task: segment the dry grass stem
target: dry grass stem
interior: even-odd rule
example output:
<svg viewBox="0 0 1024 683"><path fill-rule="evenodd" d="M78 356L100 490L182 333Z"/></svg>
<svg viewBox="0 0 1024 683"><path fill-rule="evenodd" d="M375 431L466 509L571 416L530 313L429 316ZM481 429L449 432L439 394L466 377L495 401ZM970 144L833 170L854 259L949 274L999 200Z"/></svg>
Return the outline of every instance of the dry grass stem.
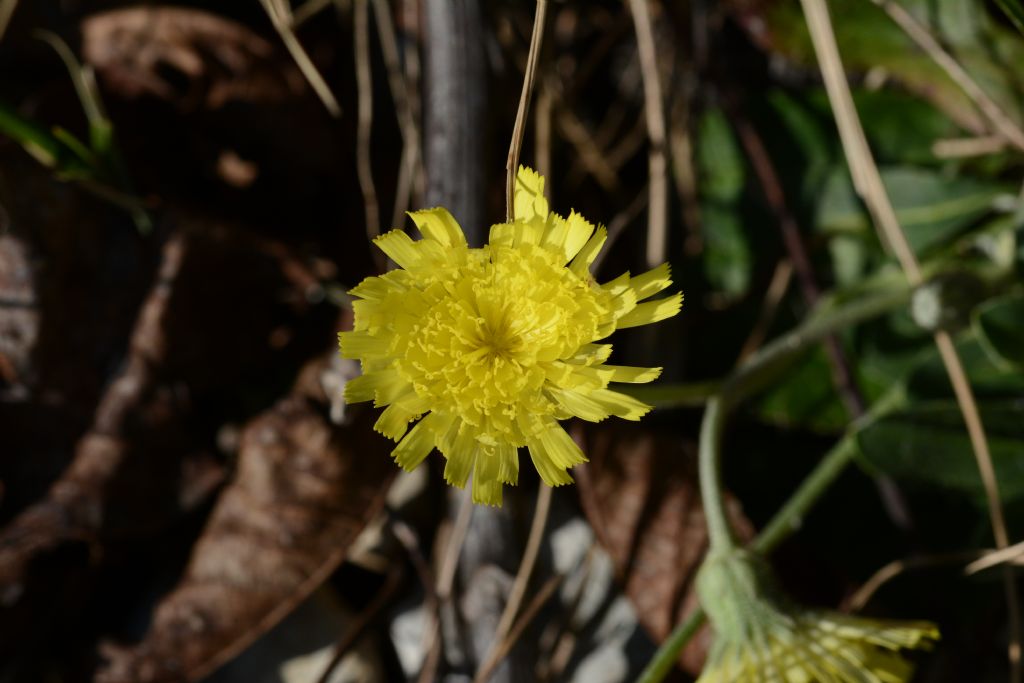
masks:
<svg viewBox="0 0 1024 683"><path fill-rule="evenodd" d="M970 575L1004 563L1017 563L1024 555L1024 542L1020 542L999 550L989 552L980 558L968 565L965 569L965 574Z"/></svg>
<svg viewBox="0 0 1024 683"><path fill-rule="evenodd" d="M353 9L353 24L356 78L358 103L357 118L356 158L358 179L363 198L367 237L371 241L380 235L379 205L373 178L371 158L371 142L373 111L372 89L373 89L369 47L369 23L368 0L356 0ZM376 249L374 254L379 270L384 271L387 262Z"/></svg>
<svg viewBox="0 0 1024 683"><path fill-rule="evenodd" d="M1024 132L978 84L966 71L939 43L928 30L903 7L892 0L871 0L877 5L883 8L890 17L964 92L978 107L999 134L1019 150L1024 150Z"/></svg>
<svg viewBox="0 0 1024 683"><path fill-rule="evenodd" d="M493 667L497 662L490 663L496 656L509 633L520 607L536 562L544 534L549 514L553 488L540 482L534 513L528 538L514 581L494 635L494 639L473 683L482 683L482 674Z"/></svg>
<svg viewBox="0 0 1024 683"><path fill-rule="evenodd" d="M758 317L739 353L736 362L737 367L743 363L745 359L761 347L776 316L780 304L789 288L794 272L792 261L784 258L779 260L774 270L759 311Z"/></svg>
<svg viewBox="0 0 1024 683"><path fill-rule="evenodd" d="M490 678L498 664L504 659L540 610L554 594L564 579L563 574L550 577L533 598L514 625L508 635L500 642L496 648L481 666L473 680L473 683L486 683Z"/></svg>
<svg viewBox="0 0 1024 683"><path fill-rule="evenodd" d="M923 282L920 267L902 230L867 142L846 78L825 0L801 0L813 42L856 189L865 202L877 226L894 252L909 282L915 286ZM993 463L980 414L969 382L958 354L948 333L939 330L934 338L956 396L972 445L985 491L995 540L999 549L1008 547L1009 540ZM1020 647L1021 629L1017 588L1011 568L1007 567L1004 574L1004 584L1009 618L1010 640L1008 656L1011 664L1011 682L1018 683L1021 679Z"/></svg>
<svg viewBox="0 0 1024 683"><path fill-rule="evenodd" d="M514 199L515 181L526 123L526 118L536 76L538 60L543 37L547 4L547 0L537 0L530 45L525 68L524 79L506 165L507 178L506 183L506 219L510 222L514 220Z"/></svg>
<svg viewBox="0 0 1024 683"><path fill-rule="evenodd" d="M982 554L976 551L972 551L923 557L904 560L896 560L884 566L869 578L849 599L848 603L851 610L860 611L867 605L878 590L893 579L909 571L961 564Z"/></svg>
<svg viewBox="0 0 1024 683"><path fill-rule="evenodd" d="M932 152L938 159L958 159L985 156L1003 151L1006 147L1005 137L993 135L991 136L944 139L936 140L932 147Z"/></svg>
<svg viewBox="0 0 1024 683"><path fill-rule="evenodd" d="M645 102L645 118L649 143L649 173L648 230L646 254L647 266L651 269L666 260L668 231L667 226L668 192L666 149L666 130L665 117L656 50L648 0L628 0L633 19L637 40Z"/></svg>
<svg viewBox="0 0 1024 683"><path fill-rule="evenodd" d="M395 106L403 143L395 201L392 217L391 226L398 227L402 224L404 212L410 207L413 182L418 167L422 167L421 146L421 132L416 119L413 115L408 96L411 87L405 80L399 55L398 41L389 6L385 0L372 0L374 15L381 43L381 49L390 89Z"/></svg>
<svg viewBox="0 0 1024 683"><path fill-rule="evenodd" d="M293 29L294 18L287 0L260 0L261 4L268 15L275 29L303 75L330 114L335 118L340 118L343 110L296 36Z"/></svg>
<svg viewBox="0 0 1024 683"><path fill-rule="evenodd" d="M550 178L552 166L551 161L551 135L553 102L551 92L542 86L538 91L538 96L535 108L534 118L535 124L535 145L534 162L538 173L545 178ZM550 194L552 189L548 187L549 201L553 200Z"/></svg>
<svg viewBox="0 0 1024 683"><path fill-rule="evenodd" d="M0 39L1 41L10 22L12 16L18 4L18 0L0 0Z"/></svg>

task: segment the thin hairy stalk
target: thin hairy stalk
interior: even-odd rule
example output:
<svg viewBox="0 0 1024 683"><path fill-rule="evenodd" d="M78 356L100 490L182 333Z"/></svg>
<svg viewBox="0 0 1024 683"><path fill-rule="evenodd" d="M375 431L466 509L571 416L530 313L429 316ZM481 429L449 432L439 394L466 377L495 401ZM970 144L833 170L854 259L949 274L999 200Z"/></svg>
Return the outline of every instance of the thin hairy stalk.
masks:
<svg viewBox="0 0 1024 683"><path fill-rule="evenodd" d="M649 143L648 171L649 176L648 229L646 253L647 265L652 268L666 260L667 244L667 224L668 190L666 151L666 131L665 116L653 30L649 9L649 0L628 0L636 35L645 102L644 112Z"/></svg>
<svg viewBox="0 0 1024 683"><path fill-rule="evenodd" d="M903 399L901 391L895 389L876 402L868 413L851 427L847 433L819 462L750 544L750 548L759 554L768 555L800 528L802 521L817 502L849 464L857 452L855 434L869 424L889 413L900 405ZM658 683L674 668L682 650L704 622L705 614L698 608L679 624L662 644L639 678L637 683Z"/></svg>
<svg viewBox="0 0 1024 683"><path fill-rule="evenodd" d="M506 219L511 223L514 219L514 201L515 181L526 123L526 119L537 71L537 65L543 37L547 4L547 0L537 0L534 21L521 94L506 164L507 177L506 184Z"/></svg>
<svg viewBox="0 0 1024 683"><path fill-rule="evenodd" d="M356 159L358 179L363 198L365 226L367 237L371 241L380 235L379 205L373 177L371 158L371 146L373 107L372 92L373 88L369 46L369 19L368 0L356 0L353 9L353 27L358 106L357 115ZM386 263L385 259L375 251L379 270L384 271Z"/></svg>
<svg viewBox="0 0 1024 683"><path fill-rule="evenodd" d="M766 199L777 219L785 247L796 273L804 299L811 308L816 305L821 295L812 264L795 218L787 205L781 180L759 134L742 112L741 108L730 102L729 112L735 123L739 137L759 181ZM850 363L837 336L832 334L825 339L824 344L833 383L848 414L856 420L867 412L867 403L856 380ZM909 507L897 486L889 477L881 476L876 479L876 485L887 514L897 527L907 531L914 526Z"/></svg>
<svg viewBox="0 0 1024 683"><path fill-rule="evenodd" d="M1024 132L980 86L960 64L944 49L927 28L903 7L892 0L872 0L872 2L882 8L889 16L961 89L978 107L999 134L1019 150L1024 150Z"/></svg>
<svg viewBox="0 0 1024 683"><path fill-rule="evenodd" d="M856 189L872 214L876 226L893 251L910 283L917 286L922 280L921 269L900 225L867 142L846 78L827 6L824 0L801 0L808 26ZM958 354L948 333L940 330L933 336L953 388L969 435L985 491L994 538L998 549L1008 547L1009 540L997 481L982 420L969 382ZM1011 568L1006 567L1003 576L1007 605L1010 636L1008 655L1011 666L1011 682L1021 682L1021 622L1016 585Z"/></svg>
<svg viewBox="0 0 1024 683"><path fill-rule="evenodd" d="M330 114L335 118L340 118L343 111L330 89L296 36L293 29L293 18L287 1L277 0L260 0L261 4L266 12L279 36L303 75Z"/></svg>
<svg viewBox="0 0 1024 683"><path fill-rule="evenodd" d="M481 683L487 679L507 649L505 644L520 607L536 562L544 534L549 514L553 488L541 482L539 488L532 522L526 546L507 601L494 634L494 639L474 679L474 683Z"/></svg>
<svg viewBox="0 0 1024 683"><path fill-rule="evenodd" d="M736 545L727 517L720 478L721 464L721 439L727 415L739 402L760 390L809 346L818 342L833 333L894 310L907 302L911 291L907 286L874 294L813 316L799 327L767 345L753 355L726 380L718 394L708 401L701 427L699 447L700 486L712 549L723 550Z"/></svg>
<svg viewBox="0 0 1024 683"><path fill-rule="evenodd" d="M708 401L701 424L699 458L701 495L712 549L724 550L735 546L736 541L726 515L721 479L721 439L728 411L745 398L755 393L810 345L815 344L828 335L905 305L911 294L907 286L869 296L810 318L799 327L762 348L727 378L718 393ZM817 465L749 547L766 555L792 533L810 509L826 491L856 452L851 430ZM659 648L638 679L638 683L658 683L673 669L683 648L704 621L704 612L698 609L677 626ZM897 401L897 395L880 402L864 419L875 419ZM859 422L853 429L864 426Z"/></svg>

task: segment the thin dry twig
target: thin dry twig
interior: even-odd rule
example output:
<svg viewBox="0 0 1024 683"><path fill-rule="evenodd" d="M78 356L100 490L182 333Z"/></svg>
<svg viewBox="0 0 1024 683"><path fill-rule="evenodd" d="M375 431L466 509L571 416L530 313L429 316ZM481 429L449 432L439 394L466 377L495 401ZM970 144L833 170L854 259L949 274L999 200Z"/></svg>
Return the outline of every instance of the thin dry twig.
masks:
<svg viewBox="0 0 1024 683"><path fill-rule="evenodd" d="M513 626L508 635L504 638L491 655L481 666L474 679L474 683L487 683L497 666L511 650L541 609L554 594L564 579L564 575L556 575L549 578L536 594Z"/></svg>
<svg viewBox="0 0 1024 683"><path fill-rule="evenodd" d="M474 505L469 498L468 494L462 494L463 500L448 539L444 556L440 566L436 590L439 600L444 601L448 600L451 595L461 549L466 537L471 519Z"/></svg>
<svg viewBox="0 0 1024 683"><path fill-rule="evenodd" d="M536 76L537 66L544 30L547 0L537 0L530 45L526 64L523 84L506 165L507 176L506 185L506 219L510 222L514 220L514 196L516 176L525 128L527 114Z"/></svg>
<svg viewBox="0 0 1024 683"><path fill-rule="evenodd" d="M801 0L809 29L855 186L899 262L911 285L919 285L923 279L919 264L902 230L867 142L846 78L825 0ZM986 494L993 533L999 549L1008 547L1009 539L993 463L979 410L961 361L949 334L940 330L933 336L953 388L967 428ZM1007 567L1004 574L1010 636L1008 655L1011 666L1011 682L1018 683L1021 679L1021 627L1016 585L1011 567Z"/></svg>
<svg viewBox="0 0 1024 683"><path fill-rule="evenodd" d="M439 634L440 614L440 604L435 585L435 579L419 543L416 533L404 522L399 519L391 519L391 528L397 540L402 544L409 556L415 571L423 587L425 595L424 606L428 615L424 629L422 647L425 656L418 683L427 683L435 678L441 650Z"/></svg>
<svg viewBox="0 0 1024 683"><path fill-rule="evenodd" d="M987 552L984 556L968 565L965 569L965 574L970 575L1001 564L1008 563L1018 563L1024 555L1024 542L1019 542L1000 550L992 551Z"/></svg>
<svg viewBox="0 0 1024 683"><path fill-rule="evenodd" d="M297 29L309 20L332 4L332 0L308 0L300 5L293 11L290 24L293 30Z"/></svg>
<svg viewBox="0 0 1024 683"><path fill-rule="evenodd" d="M483 673L493 669L497 662L492 662L510 631L523 599L538 556L549 514L553 488L541 482L539 487L534 514L526 546L507 601L494 634L494 639L488 652L474 679L474 683L484 682Z"/></svg>
<svg viewBox="0 0 1024 683"><path fill-rule="evenodd" d="M355 620L343 634L336 644L332 657L319 678L317 683L328 683L331 679L333 673L344 657L366 632L369 627L395 595L404 577L404 572L401 566L397 566L388 573L384 584L373 598L369 605L358 614Z"/></svg>
<svg viewBox="0 0 1024 683"><path fill-rule="evenodd" d="M693 155L693 146L689 127L690 109L687 95L681 89L673 100L670 119L672 123L669 134L670 155L676 192L679 197L685 234L683 247L687 254L699 254L703 247L703 241L701 233L701 219L697 185L697 175Z"/></svg>
<svg viewBox="0 0 1024 683"><path fill-rule="evenodd" d="M372 88L372 74L369 51L368 0L356 0L353 9L353 26L358 105L357 122L356 157L358 179L363 198L367 237L371 241L380 235L379 206L373 178L371 159L371 140L373 111ZM382 272L387 264L381 253L375 250L373 255L378 262L378 267Z"/></svg>
<svg viewBox="0 0 1024 683"><path fill-rule="evenodd" d="M932 144L932 152L938 159L957 159L990 155L1003 151L1007 145L1004 136L992 135L979 137L938 139Z"/></svg>
<svg viewBox="0 0 1024 683"><path fill-rule="evenodd" d="M861 611L881 587L893 579L911 570L924 569L959 564L977 557L986 551L969 551L893 561L882 567L849 598L849 606L854 611Z"/></svg>
<svg viewBox="0 0 1024 683"><path fill-rule="evenodd" d="M397 36L392 19L391 12L386 0L371 0L381 45L381 50L403 142L396 193L391 225L395 227L401 226L404 213L410 205L413 181L417 171L417 167L422 165L420 137L421 133L416 120L413 116L408 95L411 89L404 79L399 53Z"/></svg>
<svg viewBox="0 0 1024 683"><path fill-rule="evenodd" d="M534 114L535 128L535 151L534 156L537 173L546 178L551 177L551 131L553 102L551 92L542 86L539 90Z"/></svg>
<svg viewBox="0 0 1024 683"><path fill-rule="evenodd" d="M742 144L760 183L767 202L777 217L784 244L798 278L805 301L812 307L818 303L821 293L798 225L786 202L782 184L761 137L735 104L730 102L728 109L734 122ZM867 412L867 403L854 377L854 373L837 335L825 337L824 343L833 382L848 414L856 419ZM889 517L900 529L909 530L914 526L909 507L893 481L885 476L877 478L879 494Z"/></svg>
<svg viewBox="0 0 1024 683"><path fill-rule="evenodd" d="M294 18L287 0L260 0L261 4L268 15L274 27L303 75L330 114L335 118L341 118L342 108L293 31Z"/></svg>
<svg viewBox="0 0 1024 683"><path fill-rule="evenodd" d="M18 4L18 0L0 0L0 39L1 41L10 22L12 16Z"/></svg>
<svg viewBox="0 0 1024 683"><path fill-rule="evenodd" d="M649 142L649 174L648 231L646 255L647 265L652 268L666 260L667 246L667 223L668 191L666 149L666 132L665 115L652 25L648 0L628 0L636 34L645 101L644 111Z"/></svg>
<svg viewBox="0 0 1024 683"><path fill-rule="evenodd" d="M881 7L890 17L963 91L978 107L1000 135L1018 149L1024 150L1024 132L978 84L956 60L948 53L922 24L902 6L891 0L871 0L877 5Z"/></svg>
<svg viewBox="0 0 1024 683"><path fill-rule="evenodd" d="M781 302L789 288L794 271L792 260L784 258L778 261L768 285L757 319L752 328L737 357L736 366L738 367L753 353L762 345L774 320Z"/></svg>
<svg viewBox="0 0 1024 683"><path fill-rule="evenodd" d="M591 266L591 272L598 273L603 262L607 255L611 253L611 248L624 230L632 221L636 219L646 206L649 198L649 194L645 187L626 208L618 213L609 223L605 248L601 250L595 258Z"/></svg>

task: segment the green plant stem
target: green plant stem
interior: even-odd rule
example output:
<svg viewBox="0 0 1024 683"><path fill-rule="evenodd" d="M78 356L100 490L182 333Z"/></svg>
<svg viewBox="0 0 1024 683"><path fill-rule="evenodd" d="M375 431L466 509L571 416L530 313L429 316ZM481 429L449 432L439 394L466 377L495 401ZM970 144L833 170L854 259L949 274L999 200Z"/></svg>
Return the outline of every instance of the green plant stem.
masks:
<svg viewBox="0 0 1024 683"><path fill-rule="evenodd" d="M774 341L754 355L726 380L719 393L708 401L701 429L699 458L702 495L712 548L727 549L736 543L726 516L720 477L720 444L727 413L743 399L755 393L808 347L829 334L893 310L907 303L911 290L905 285L880 293L871 295L813 317L798 328ZM773 517L750 546L756 552L768 554L796 530L804 517L843 470L857 452L855 434L868 423L877 419L898 405L902 396L902 392L890 392L830 450ZM638 679L637 683L659 683L675 665L682 649L706 619L703 610L697 609L676 628L664 642Z"/></svg>
<svg viewBox="0 0 1024 683"><path fill-rule="evenodd" d="M905 286L870 295L814 316L799 327L769 344L752 356L726 380L718 395L708 401L701 428L699 451L700 484L711 547L717 550L725 550L736 545L725 511L721 481L721 438L728 412L744 399L760 390L784 369L808 347L833 333L895 309L906 304L910 295L910 288Z"/></svg>

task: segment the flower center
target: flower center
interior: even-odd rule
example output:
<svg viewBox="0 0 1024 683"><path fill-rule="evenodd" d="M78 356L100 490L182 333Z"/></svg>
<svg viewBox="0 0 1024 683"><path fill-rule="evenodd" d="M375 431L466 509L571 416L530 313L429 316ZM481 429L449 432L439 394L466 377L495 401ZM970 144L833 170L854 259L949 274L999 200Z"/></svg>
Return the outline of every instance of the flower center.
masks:
<svg viewBox="0 0 1024 683"><path fill-rule="evenodd" d="M420 289L415 299L412 295L395 321L397 369L412 384L417 395L430 401L432 411L457 415L466 422L502 435L507 442L523 445L526 437L516 417L521 412L553 414L557 405L544 391L545 380L565 375L564 359L571 356L583 345L594 340L599 324L603 292L561 266L548 250L525 245L516 248L490 247L470 251L466 262Z"/></svg>

